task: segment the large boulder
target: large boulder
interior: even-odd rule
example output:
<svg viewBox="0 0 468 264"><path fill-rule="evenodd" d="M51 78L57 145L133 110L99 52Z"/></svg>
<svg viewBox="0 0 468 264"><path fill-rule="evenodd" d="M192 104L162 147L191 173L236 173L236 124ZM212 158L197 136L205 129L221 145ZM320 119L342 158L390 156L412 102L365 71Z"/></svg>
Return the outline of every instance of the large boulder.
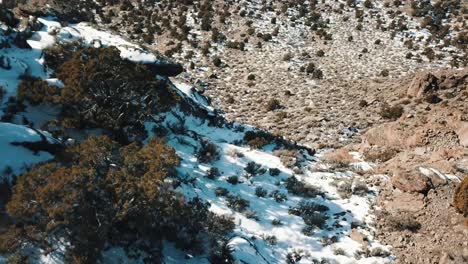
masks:
<svg viewBox="0 0 468 264"><path fill-rule="evenodd" d="M402 191L407 192L422 193L426 193L431 187L431 183L429 178L418 171L411 171L399 169L395 171L391 179L392 185Z"/></svg>
<svg viewBox="0 0 468 264"><path fill-rule="evenodd" d="M407 95L410 96L418 98L422 97L425 94L431 91L434 91L439 89L438 80L436 76L430 73L426 72L418 72L414 77L407 91Z"/></svg>
<svg viewBox="0 0 468 264"><path fill-rule="evenodd" d="M454 206L457 211L462 214L466 217L468 216L468 176L465 176L465 177L462 181L457 187L454 194L453 203Z"/></svg>
<svg viewBox="0 0 468 264"><path fill-rule="evenodd" d="M458 87L464 85L466 85L468 81L468 70L464 70L452 73L450 72L446 73L442 73L439 78L439 87L442 89L450 89Z"/></svg>

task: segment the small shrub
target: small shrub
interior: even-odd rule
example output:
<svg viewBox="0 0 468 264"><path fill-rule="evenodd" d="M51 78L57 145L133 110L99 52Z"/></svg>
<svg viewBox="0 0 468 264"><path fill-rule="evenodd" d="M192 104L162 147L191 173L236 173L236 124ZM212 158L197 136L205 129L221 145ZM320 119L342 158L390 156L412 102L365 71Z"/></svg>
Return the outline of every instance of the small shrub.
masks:
<svg viewBox="0 0 468 264"><path fill-rule="evenodd" d="M329 210L328 206L321 205L313 202L301 201L298 206L289 209L289 213L298 216L302 217L306 225L310 226L314 226L319 228L323 228L328 218L324 212Z"/></svg>
<svg viewBox="0 0 468 264"><path fill-rule="evenodd" d="M244 169L248 174L253 176L258 174L262 174L265 173L266 170L261 167L262 166L258 164L252 161L251 163L250 161Z"/></svg>
<svg viewBox="0 0 468 264"><path fill-rule="evenodd" d="M365 100L363 99L359 101L359 105L362 109L363 108L368 106L368 102Z"/></svg>
<svg viewBox="0 0 468 264"><path fill-rule="evenodd" d="M346 251L342 248L337 248L339 247L333 249L333 254L336 255L344 255L342 256L346 255L345 252Z"/></svg>
<svg viewBox="0 0 468 264"><path fill-rule="evenodd" d="M239 183L239 179L238 176L232 175L234 176L230 176L227 178L227 182L233 185L235 185Z"/></svg>
<svg viewBox="0 0 468 264"><path fill-rule="evenodd" d="M200 144L200 146L198 150L197 151L196 156L200 162L205 163L210 162L219 158L219 152L217 146L207 139L203 139Z"/></svg>
<svg viewBox="0 0 468 264"><path fill-rule="evenodd" d="M345 168L349 166L354 160L353 156L347 150L343 149L337 149L339 150L332 151L328 153L323 156L323 160L327 163L335 167L336 168Z"/></svg>
<svg viewBox="0 0 468 264"><path fill-rule="evenodd" d="M219 67L223 64L222 63L221 59L217 56L215 56L212 60L213 64L217 67Z"/></svg>
<svg viewBox="0 0 468 264"><path fill-rule="evenodd" d="M414 232L421 228L421 224L416 220L414 216L409 213L403 212L402 212L397 215L390 215L386 216L386 219L385 219L387 223L392 229L400 231L404 230L408 230Z"/></svg>
<svg viewBox="0 0 468 264"><path fill-rule="evenodd" d="M256 187L255 191L255 195L258 197L266 197L268 193L269 192L265 189L261 187Z"/></svg>
<svg viewBox="0 0 468 264"><path fill-rule="evenodd" d="M283 222L281 220L277 219L273 219L271 223L273 226L282 226L283 224Z"/></svg>
<svg viewBox="0 0 468 264"><path fill-rule="evenodd" d="M310 74L314 72L316 67L314 63L310 62L309 62L306 67L306 73L309 73Z"/></svg>
<svg viewBox="0 0 468 264"><path fill-rule="evenodd" d="M252 210L247 210L244 212L244 216L245 214L246 218L251 219L253 219L257 221L259 220L259 217L258 217L256 212Z"/></svg>
<svg viewBox="0 0 468 264"><path fill-rule="evenodd" d="M318 57L323 57L325 54L326 53L322 50L318 50L316 54Z"/></svg>
<svg viewBox="0 0 468 264"><path fill-rule="evenodd" d="M277 176L282 172L277 168L269 168L269 174L272 176Z"/></svg>
<svg viewBox="0 0 468 264"><path fill-rule="evenodd" d="M294 176L292 176L285 180L286 190L287 188L288 192L293 194L305 197L315 197L318 195L322 194L322 193L318 188L311 185L306 184L301 181L300 181Z"/></svg>
<svg viewBox="0 0 468 264"><path fill-rule="evenodd" d="M270 193L270 197L272 197L275 201L279 203L282 202L286 201L287 199L287 195L283 193L278 190L276 190Z"/></svg>
<svg viewBox="0 0 468 264"><path fill-rule="evenodd" d="M364 7L368 8L372 8L373 6L373 4L371 0L365 0L363 4L364 6Z"/></svg>
<svg viewBox="0 0 468 264"><path fill-rule="evenodd" d="M279 100L273 98L269 100L266 105L266 110L269 111L273 111L277 109L281 108L281 106Z"/></svg>
<svg viewBox="0 0 468 264"><path fill-rule="evenodd" d="M257 77L253 74L249 74L247 77L247 80L252 81L254 81L256 78Z"/></svg>
<svg viewBox="0 0 468 264"><path fill-rule="evenodd" d="M229 190L225 188L221 187L217 187L215 190L215 195L219 197L220 196L227 196L229 194Z"/></svg>
<svg viewBox="0 0 468 264"><path fill-rule="evenodd" d="M386 257L390 255L390 253L382 248L380 247L375 247L377 248L373 248L370 252L370 256L377 257Z"/></svg>
<svg viewBox="0 0 468 264"><path fill-rule="evenodd" d="M391 148L372 148L366 149L363 153L364 159L373 162L385 162L391 159L396 156L397 153L398 155L398 149L389 147Z"/></svg>
<svg viewBox="0 0 468 264"><path fill-rule="evenodd" d="M392 120L396 120L402 116L404 112L404 108L400 105L388 106L390 105L384 105L381 109L380 114L382 118Z"/></svg>
<svg viewBox="0 0 468 264"><path fill-rule="evenodd" d="M260 148L264 146L273 142L274 138L274 136L264 131L247 131L244 136L244 142L252 147L256 148Z"/></svg>
<svg viewBox="0 0 468 264"><path fill-rule="evenodd" d="M302 233L306 236L313 236L315 233L315 226L306 225L302 230Z"/></svg>
<svg viewBox="0 0 468 264"><path fill-rule="evenodd" d="M214 167L213 167L208 170L207 175L206 177L213 180L214 179L220 176L220 172L218 168Z"/></svg>
<svg viewBox="0 0 468 264"><path fill-rule="evenodd" d="M381 71L380 75L383 77L388 77L389 75L389 70L385 69Z"/></svg>
<svg viewBox="0 0 468 264"><path fill-rule="evenodd" d="M277 240L276 236L272 235L264 235L262 236L263 240L264 240L270 245L275 245L277 244Z"/></svg>
<svg viewBox="0 0 468 264"><path fill-rule="evenodd" d="M246 200L241 197L242 196L236 195L228 195L227 198L227 206L238 212L242 212L250 205L249 201Z"/></svg>
<svg viewBox="0 0 468 264"><path fill-rule="evenodd" d="M272 34L268 33L264 34L262 34L261 38L266 42L272 40Z"/></svg>

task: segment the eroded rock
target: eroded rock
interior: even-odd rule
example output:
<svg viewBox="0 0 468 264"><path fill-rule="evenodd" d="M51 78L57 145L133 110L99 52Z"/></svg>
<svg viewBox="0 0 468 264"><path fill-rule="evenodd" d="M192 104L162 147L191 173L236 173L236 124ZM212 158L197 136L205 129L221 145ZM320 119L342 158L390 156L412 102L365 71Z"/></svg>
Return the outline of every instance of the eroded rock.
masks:
<svg viewBox="0 0 468 264"><path fill-rule="evenodd" d="M415 75L407 91L407 95L410 96L419 98L423 96L425 94L430 91L434 91L439 89L438 80L436 76L431 73L425 72L420 72Z"/></svg>
<svg viewBox="0 0 468 264"><path fill-rule="evenodd" d="M405 192L426 193L431 187L430 179L424 175L418 172L402 170L396 170L391 180L393 186Z"/></svg>

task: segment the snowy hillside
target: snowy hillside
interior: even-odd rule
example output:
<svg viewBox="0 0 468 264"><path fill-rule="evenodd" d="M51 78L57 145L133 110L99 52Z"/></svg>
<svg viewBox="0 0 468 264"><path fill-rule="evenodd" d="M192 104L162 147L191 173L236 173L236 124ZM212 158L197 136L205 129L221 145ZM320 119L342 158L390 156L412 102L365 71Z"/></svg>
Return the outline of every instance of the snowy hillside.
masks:
<svg viewBox="0 0 468 264"><path fill-rule="evenodd" d="M251 127L236 123L227 123L208 105L207 100L189 85L174 81L173 87L198 111L206 111L205 116L185 111L178 106L154 117L144 124L150 139L157 131L164 131L169 145L174 148L181 161L177 168L179 185L175 190L188 198L199 198L210 203L211 212L234 217L235 228L229 238L227 247L232 250L234 258L240 263L382 263L392 260L390 250L373 239L373 217L370 212L378 190L366 186L364 178L353 171L369 170L370 166L360 160L357 154L350 167L355 169L336 170L319 159L323 154L295 145L288 146L280 139L274 139L259 148L249 146L245 136L260 133ZM15 47L0 49L0 56L9 62L10 68L0 68L0 84L6 91L0 111L8 105L8 97L16 95L20 76L26 74L43 79L59 88L63 85L60 80L50 78L51 72L45 71L42 49L57 42L81 41L96 48L114 46L120 50L122 57L137 62L157 62L158 58L118 36L83 23L63 27L51 18L41 18L42 29L34 33L28 43L33 49L26 50ZM0 175L4 177L11 174L20 175L28 167L54 158L51 153L43 151L34 152L13 142L36 142L46 137L49 143L57 142L45 132L41 133L22 124L22 118L26 117L34 127L39 128L55 115L53 107L41 107L26 105L25 111L18 111L9 122L0 122ZM163 253L165 263L209 263L206 255L188 255L167 241ZM104 252L102 258L104 263L142 263L138 257L130 258L119 247L111 247ZM39 252L35 259L39 263L64 263L59 250L54 253ZM206 159L199 154L210 147L210 158ZM70 140L59 138L64 144ZM343 196L339 190L348 192ZM82 140L79 135L73 140Z"/></svg>

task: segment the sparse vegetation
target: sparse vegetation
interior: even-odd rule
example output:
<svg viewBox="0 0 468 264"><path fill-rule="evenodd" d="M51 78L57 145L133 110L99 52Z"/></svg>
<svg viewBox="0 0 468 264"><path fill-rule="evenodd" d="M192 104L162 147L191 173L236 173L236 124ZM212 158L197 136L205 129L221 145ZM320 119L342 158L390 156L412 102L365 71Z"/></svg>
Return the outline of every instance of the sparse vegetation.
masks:
<svg viewBox="0 0 468 264"><path fill-rule="evenodd" d="M182 248L192 248L198 246L201 235L208 235L215 248L223 241L222 237L232 229L232 220L222 219L208 211L208 206L199 199L185 200L181 195L171 191L163 181L167 178L174 176L174 169L179 163L179 159L172 148L168 147L162 139L152 138L144 148L137 143L122 146L106 137L92 137L80 144L68 149L66 155L67 163L49 163L36 167L21 177L13 188L12 196L6 207L9 214L14 217L19 225L10 226L7 232L0 235L0 251L13 253L26 241L40 247L46 247L50 238L59 234L72 244L66 250L68 260L86 263L96 262L106 245L127 242L122 245L130 245L144 252L148 249L135 242L143 237L153 248L157 248L162 239L170 239ZM148 261L158 261L159 255L150 255ZM34 206L29 206L31 200L36 201ZM155 223L150 225L141 223Z"/></svg>
<svg viewBox="0 0 468 264"><path fill-rule="evenodd" d="M404 108L400 105L388 106L390 105L383 105L381 109L380 114L384 119L395 120L396 120L402 116L404 111Z"/></svg>

